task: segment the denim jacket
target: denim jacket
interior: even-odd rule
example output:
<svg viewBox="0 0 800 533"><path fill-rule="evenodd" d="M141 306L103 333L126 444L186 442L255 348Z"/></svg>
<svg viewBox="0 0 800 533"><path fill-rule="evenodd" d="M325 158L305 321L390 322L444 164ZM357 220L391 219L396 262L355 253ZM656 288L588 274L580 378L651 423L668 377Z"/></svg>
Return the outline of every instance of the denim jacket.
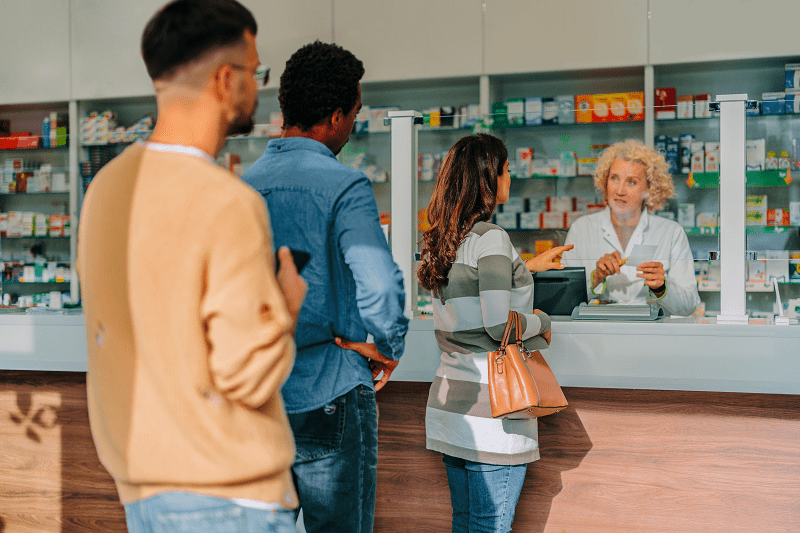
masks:
<svg viewBox="0 0 800 533"><path fill-rule="evenodd" d="M363 173L342 165L325 145L309 138L291 137L271 140L263 153L242 178L264 196L269 213L275 250L282 246L310 252L313 257L301 273L308 287L296 327L297 354L293 370L282 390L287 412L298 413L317 409L361 384L372 386L372 375L365 358L355 352L339 348L334 341L335 336L363 343L369 333L382 354L396 360L402 355L409 320L403 314L405 302L402 275L394 261L383 233L371 184Z"/></svg>

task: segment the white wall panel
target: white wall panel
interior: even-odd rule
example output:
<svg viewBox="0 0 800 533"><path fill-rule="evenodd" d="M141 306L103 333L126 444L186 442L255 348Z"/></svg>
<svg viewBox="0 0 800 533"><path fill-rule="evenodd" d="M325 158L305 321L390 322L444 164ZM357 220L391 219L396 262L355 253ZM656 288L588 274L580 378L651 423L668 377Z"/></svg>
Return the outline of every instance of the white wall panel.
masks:
<svg viewBox="0 0 800 533"><path fill-rule="evenodd" d="M271 66L270 82L268 86L277 87L286 62L295 51L304 45L318 39L325 42L333 41L332 0L241 0L243 4L251 10L258 24L257 46L262 63Z"/></svg>
<svg viewBox="0 0 800 533"><path fill-rule="evenodd" d="M485 73L492 74L635 66L647 64L647 0L486 0L485 25Z"/></svg>
<svg viewBox="0 0 800 533"><path fill-rule="evenodd" d="M69 0L0 0L0 104L5 104L65 101L70 99L69 72Z"/></svg>
<svg viewBox="0 0 800 533"><path fill-rule="evenodd" d="M352 52L364 62L366 73L363 81L377 81L479 75L482 71L481 0L405 0L401 1L377 0L334 0L334 38L337 43Z"/></svg>
<svg viewBox="0 0 800 533"><path fill-rule="evenodd" d="M798 21L800 17L800 0L728 0L724 2L708 0L650 0L650 60L653 65L662 64L795 55L800 54L800 39L798 35Z"/></svg>
<svg viewBox="0 0 800 533"><path fill-rule="evenodd" d="M85 99L152 95L154 92L140 53L140 40L145 25L158 9L165 4L165 0L138 0L134 1L108 0L72 0L72 94L74 99Z"/></svg>

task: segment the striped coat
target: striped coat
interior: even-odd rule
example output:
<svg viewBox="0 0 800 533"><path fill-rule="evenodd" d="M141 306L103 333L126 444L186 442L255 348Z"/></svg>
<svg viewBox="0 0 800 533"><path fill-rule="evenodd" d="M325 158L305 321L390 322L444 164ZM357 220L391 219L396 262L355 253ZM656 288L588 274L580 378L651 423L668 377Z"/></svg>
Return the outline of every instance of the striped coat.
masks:
<svg viewBox="0 0 800 533"><path fill-rule="evenodd" d="M498 226L480 221L473 228L460 247L448 276L448 285L433 295L435 337L442 352L440 365L430 389L426 412L426 433L428 449L464 459L491 464L521 464L538 460L537 420L506 420L492 419L488 391L488 351L498 349L510 309L521 313L523 336L527 348L544 350L547 346L543 338L537 336L550 329L550 318L544 313L532 314L533 278L511 243L508 234Z"/></svg>

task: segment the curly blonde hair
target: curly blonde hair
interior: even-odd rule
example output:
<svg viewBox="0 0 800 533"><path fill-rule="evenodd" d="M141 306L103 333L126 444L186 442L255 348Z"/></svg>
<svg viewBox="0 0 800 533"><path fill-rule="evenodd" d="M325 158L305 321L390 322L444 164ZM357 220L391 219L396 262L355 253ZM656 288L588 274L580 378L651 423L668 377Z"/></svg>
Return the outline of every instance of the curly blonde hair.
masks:
<svg viewBox="0 0 800 533"><path fill-rule="evenodd" d="M643 201L650 212L662 209L667 199L675 196L674 184L664 157L656 151L646 146L641 141L629 139L623 142L616 143L604 150L599 159L594 175L594 183L597 190L603 194L603 198L607 203L607 185L610 169L614 161L619 160L642 164L645 168L647 187L649 196Z"/></svg>

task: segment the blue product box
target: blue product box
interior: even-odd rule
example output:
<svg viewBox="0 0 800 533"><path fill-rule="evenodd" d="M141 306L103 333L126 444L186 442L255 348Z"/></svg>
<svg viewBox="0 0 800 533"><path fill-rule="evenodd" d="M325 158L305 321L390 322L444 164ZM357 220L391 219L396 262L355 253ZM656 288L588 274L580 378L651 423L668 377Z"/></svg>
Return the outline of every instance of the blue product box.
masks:
<svg viewBox="0 0 800 533"><path fill-rule="evenodd" d="M525 125L527 126L542 125L542 98L538 97L529 97L525 99Z"/></svg>
<svg viewBox="0 0 800 533"><path fill-rule="evenodd" d="M680 142L678 137L667 137L666 146L666 153L665 158L668 165L670 174L678 174L680 170L679 165L679 150Z"/></svg>
<svg viewBox="0 0 800 533"><path fill-rule="evenodd" d="M518 213L504 213L506 212L496 214L496 224L502 228L507 229L518 229Z"/></svg>
<svg viewBox="0 0 800 533"><path fill-rule="evenodd" d="M786 109L785 100L785 92L771 92L769 93L762 93L761 111L763 115L771 115L784 114Z"/></svg>
<svg viewBox="0 0 800 533"><path fill-rule="evenodd" d="M747 108L746 111L746 116L757 116L761 114L761 102L756 101L756 107L755 109Z"/></svg>
<svg viewBox="0 0 800 533"><path fill-rule="evenodd" d="M785 89L800 89L800 64L785 64Z"/></svg>
<svg viewBox="0 0 800 533"><path fill-rule="evenodd" d="M667 139L666 135L656 135L654 141L654 149L662 155L666 157L667 149Z"/></svg>
<svg viewBox="0 0 800 533"><path fill-rule="evenodd" d="M796 92L785 92L785 114L791 114L800 113L800 91Z"/></svg>

